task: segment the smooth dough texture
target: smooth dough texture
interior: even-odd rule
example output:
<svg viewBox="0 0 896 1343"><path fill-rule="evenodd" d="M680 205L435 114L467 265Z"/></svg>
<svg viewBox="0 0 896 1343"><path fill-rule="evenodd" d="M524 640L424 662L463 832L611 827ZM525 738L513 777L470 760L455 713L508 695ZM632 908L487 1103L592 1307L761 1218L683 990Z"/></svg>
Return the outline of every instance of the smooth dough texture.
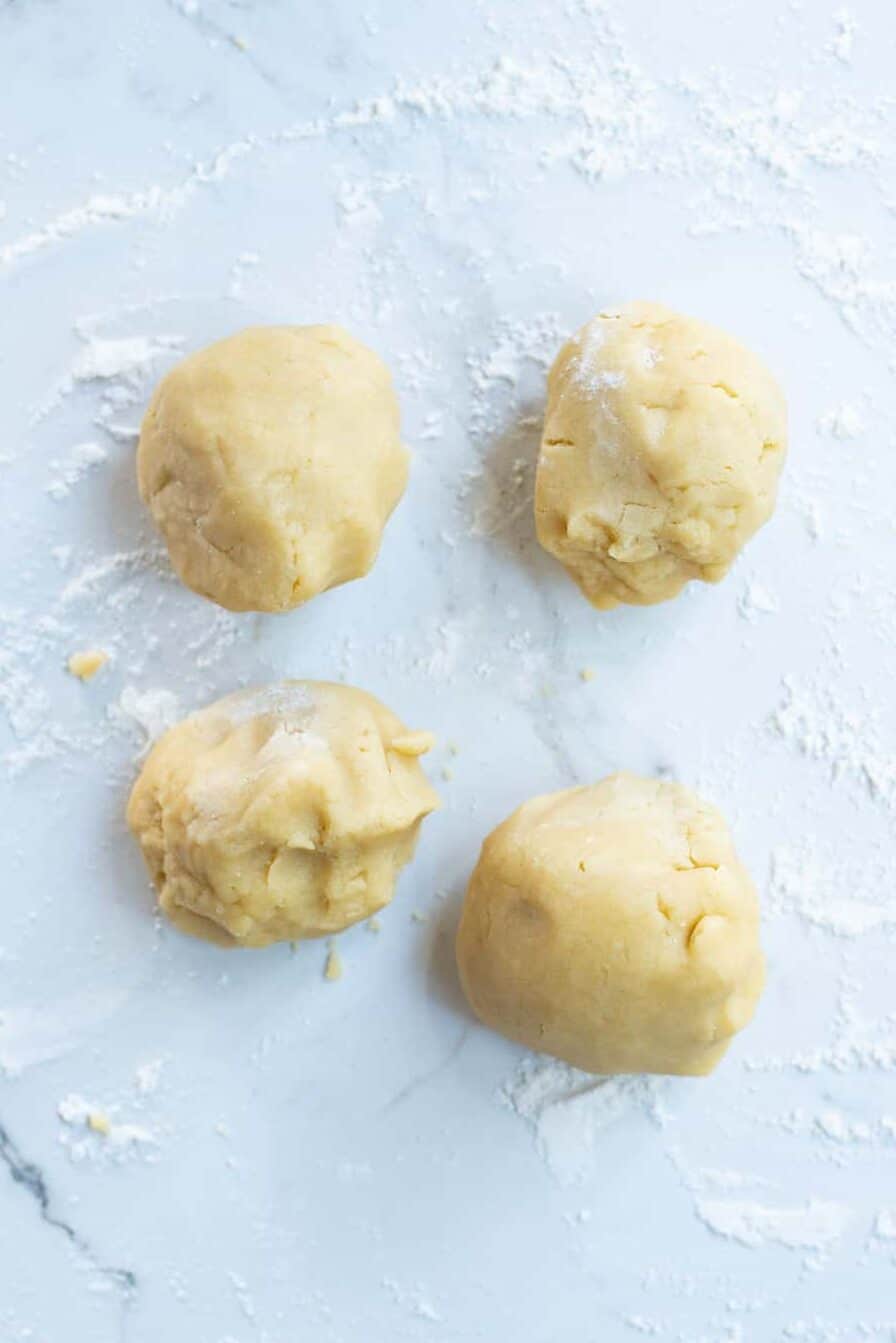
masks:
<svg viewBox="0 0 896 1343"><path fill-rule="evenodd" d="M388 369L376 355L337 326L251 327L195 353L176 366L157 387L142 424L137 459L139 490L164 538L176 573L190 588L231 610L285 611L329 588L366 574L375 560L386 521L402 495L407 481L407 454L399 438L399 408Z"/></svg>
<svg viewBox="0 0 896 1343"><path fill-rule="evenodd" d="M690 579L720 580L746 541L772 514L786 447L786 406L782 392L761 360L723 331L654 303L638 302L600 313L561 349L549 375L547 408L536 481L535 508L537 535L543 547L559 559L591 603L605 610L621 604L652 604L675 596Z"/></svg>
<svg viewBox="0 0 896 1343"><path fill-rule="evenodd" d="M731 1036L751 1019L764 982L757 895L719 813L680 785L622 773L594 785L535 798L519 808L487 838L467 892L457 939L458 966L466 995L481 1020L512 1039L593 1073L658 1073L698 1075L710 1072L725 1052Z"/></svg>
<svg viewBox="0 0 896 1343"><path fill-rule="evenodd" d="M181 930L227 946L261 947L276 941L316 937L337 932L379 910L391 900L398 872L413 855L420 821L439 804L417 760L433 742L429 734L408 731L397 717L371 695L343 685L309 681L290 681L230 695L169 729L154 746L133 789L126 819L140 844L162 909Z"/></svg>

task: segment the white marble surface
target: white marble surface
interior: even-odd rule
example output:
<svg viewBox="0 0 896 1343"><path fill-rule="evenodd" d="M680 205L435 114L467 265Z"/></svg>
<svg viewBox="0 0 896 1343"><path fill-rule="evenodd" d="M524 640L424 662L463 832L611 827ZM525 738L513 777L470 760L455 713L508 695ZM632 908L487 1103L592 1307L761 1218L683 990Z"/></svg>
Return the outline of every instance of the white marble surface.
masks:
<svg viewBox="0 0 896 1343"><path fill-rule="evenodd" d="M246 1343L656 1339L845 1341L896 1338L896 1027L894 1023L894 432L892 367L896 330L893 20L889 3L599 3L211 0L122 4L9 0L0 6L0 445L3 498L0 678L5 894L0 940L0 1338L3 1343ZM458 902L483 834L523 797L622 767L673 771L722 805L763 891L770 983L756 1021L711 1080L580 1087L475 1025L459 998L451 949ZM360 927L340 940L344 978L325 982L323 944L227 956L161 927L121 812L148 726L236 686L290 673L363 683L442 741L430 767L444 798L377 936ZM341 320L390 360L399 383L414 473L373 574L286 618L229 617L178 587L157 549L136 494L131 436L152 381L185 350L251 321ZM726 582L655 610L595 614L533 542L529 500L544 368L560 339L604 302L652 296L726 325L764 353L789 389L794 443L780 510ZM96 644L113 659L89 686L65 674L67 655ZM78 1097L111 1119L110 1135L89 1132Z"/></svg>

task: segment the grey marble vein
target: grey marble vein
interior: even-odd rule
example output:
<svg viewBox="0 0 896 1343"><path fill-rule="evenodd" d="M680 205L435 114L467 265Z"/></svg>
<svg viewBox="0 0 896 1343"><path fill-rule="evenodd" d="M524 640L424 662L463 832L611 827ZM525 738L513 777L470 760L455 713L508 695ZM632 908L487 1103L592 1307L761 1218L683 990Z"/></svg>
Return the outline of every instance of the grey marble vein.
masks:
<svg viewBox="0 0 896 1343"><path fill-rule="evenodd" d="M259 77L264 83L278 92L286 92L286 86L255 54L249 46L245 45L238 35L203 12L200 8L188 9L169 0L170 7L203 37L222 44L240 53L244 61Z"/></svg>
<svg viewBox="0 0 896 1343"><path fill-rule="evenodd" d="M469 1027L464 1027L452 1046L437 1063L411 1079L398 1090L383 1106L380 1112L384 1114L393 1110L436 1077L456 1059L464 1045L469 1034Z"/></svg>
<svg viewBox="0 0 896 1343"><path fill-rule="evenodd" d="M137 1277L132 1270L103 1263L89 1243L71 1224L60 1217L53 1210L51 1196L43 1173L39 1166L28 1160L4 1126L0 1124L0 1160L5 1164L14 1183L20 1185L36 1203L40 1217L46 1225L60 1232L92 1269L125 1298L130 1298L137 1288Z"/></svg>

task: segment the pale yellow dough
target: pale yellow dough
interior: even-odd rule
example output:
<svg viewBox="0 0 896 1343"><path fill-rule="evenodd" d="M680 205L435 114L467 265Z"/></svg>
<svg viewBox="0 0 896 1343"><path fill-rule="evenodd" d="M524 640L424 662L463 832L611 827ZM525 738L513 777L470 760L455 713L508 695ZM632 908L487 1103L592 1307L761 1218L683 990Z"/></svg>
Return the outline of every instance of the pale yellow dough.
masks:
<svg viewBox="0 0 896 1343"><path fill-rule="evenodd" d="M516 1041L596 1074L630 1073L707 1074L719 1062L733 1035L751 1019L764 983L757 895L720 814L680 785L623 773L589 786L535 798L519 808L487 838L468 889L457 938L457 957L463 987L476 1014L487 1024Z"/></svg>
<svg viewBox="0 0 896 1343"><path fill-rule="evenodd" d="M652 604L675 596L690 579L720 580L744 544L771 515L786 448L786 406L782 392L762 361L723 331L654 303L636 302L600 313L562 348L552 368L535 492L536 528L541 545L559 559L593 605L607 610L621 603Z"/></svg>
<svg viewBox="0 0 896 1343"><path fill-rule="evenodd" d="M109 660L109 656L104 650L96 649L89 649L71 654L67 662L67 668L70 674L83 681L91 680Z"/></svg>
<svg viewBox="0 0 896 1343"><path fill-rule="evenodd" d="M169 729L154 746L131 793L127 821L139 842L162 909L181 930L228 946L260 947L276 941L317 937L337 932L379 910L391 900L397 875L413 854L420 822L439 802L415 756L404 748L409 730L376 698L357 689L323 682L287 681L230 695Z"/></svg>
<svg viewBox="0 0 896 1343"><path fill-rule="evenodd" d="M189 587L230 610L285 611L329 588L367 574L377 556L383 528L407 485L407 454L399 437L399 408L388 369L375 354L337 326L251 327L197 352L175 367L157 387L142 424L137 460L139 490L166 542L173 567Z"/></svg>

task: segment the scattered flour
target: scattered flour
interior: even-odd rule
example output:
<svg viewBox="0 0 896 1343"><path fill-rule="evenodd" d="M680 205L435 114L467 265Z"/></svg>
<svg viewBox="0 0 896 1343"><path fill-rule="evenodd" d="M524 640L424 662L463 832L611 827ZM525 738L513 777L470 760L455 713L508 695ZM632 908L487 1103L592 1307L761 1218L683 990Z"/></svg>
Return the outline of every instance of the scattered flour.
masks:
<svg viewBox="0 0 896 1343"><path fill-rule="evenodd" d="M874 708L858 710L845 707L828 687L800 687L790 678L784 678L782 701L771 717L770 725L785 741L806 757L826 764L834 781L844 778L859 782L873 799L889 809L896 807L896 757L883 743Z"/></svg>
<svg viewBox="0 0 896 1343"><path fill-rule="evenodd" d="M55 499L60 500L66 497L74 485L84 477L92 467L105 462L108 458L108 452L105 447L95 442L85 442L74 447L68 458L63 461L51 461L50 468L54 473L53 478L47 486L47 493Z"/></svg>
<svg viewBox="0 0 896 1343"><path fill-rule="evenodd" d="M873 1018L861 1017L849 997L841 999L835 1019L831 1042L809 1050L762 1058L748 1057L744 1065L751 1070L776 1073L793 1069L798 1073L814 1073L826 1070L840 1074L875 1072L896 1072L896 1015Z"/></svg>
<svg viewBox="0 0 896 1343"><path fill-rule="evenodd" d="M169 357L183 347L182 337L170 334L109 337L97 333L98 318L84 318L75 323L75 334L82 343L64 375L31 416L32 426L46 420L76 389L95 387L99 390L99 404L94 422L115 441L131 441L139 432L139 414L135 414L135 423L121 424L117 418L123 413L144 405L147 382L158 360Z"/></svg>
<svg viewBox="0 0 896 1343"><path fill-rule="evenodd" d="M153 1110L165 1059L157 1058L137 1066L132 1084L126 1087L114 1103L100 1103L87 1098L79 1092L71 1092L58 1101L57 1112L60 1122L59 1139L72 1161L101 1166L137 1159L154 1163L160 1158L162 1137L170 1129L169 1125L155 1121L151 1126L144 1120ZM135 1111L142 1122L135 1121Z"/></svg>
<svg viewBox="0 0 896 1343"><path fill-rule="evenodd" d="M234 1291L238 1305L246 1320L252 1323L256 1318L256 1308L246 1280L240 1275L231 1271L228 1276Z"/></svg>
<svg viewBox="0 0 896 1343"><path fill-rule="evenodd" d="M853 12L846 8L841 8L835 12L834 19L836 26L836 34L830 44L830 51L837 60L845 64L850 64L852 60L855 37L860 26Z"/></svg>
<svg viewBox="0 0 896 1343"><path fill-rule="evenodd" d="M165 557L165 550L161 543L155 542L150 545L107 555L97 560L88 562L79 573L70 579L62 589L60 605L64 607L84 599L95 599L99 590L114 581L130 576L151 572L159 572Z"/></svg>
<svg viewBox="0 0 896 1343"><path fill-rule="evenodd" d="M796 269L829 303L847 327L869 344L891 343L896 323L896 284L875 274L874 250L868 239L860 235L832 231L801 220L793 220L784 228L793 240Z"/></svg>
<svg viewBox="0 0 896 1343"><path fill-rule="evenodd" d="M896 1116L881 1116L872 1120L856 1119L831 1105L815 1113L800 1107L765 1120L783 1132L815 1140L838 1165L853 1154L851 1150L857 1147L889 1148L896 1144Z"/></svg>
<svg viewBox="0 0 896 1343"><path fill-rule="evenodd" d="M159 1087L162 1071L165 1065L165 1058L157 1058L140 1065L137 1069L135 1075L135 1086L138 1094L145 1096L153 1094Z"/></svg>
<svg viewBox="0 0 896 1343"><path fill-rule="evenodd" d="M208 161L197 163L181 183L166 189L156 184L129 192L113 195L93 194L82 204L61 212L44 225L0 247L0 268L7 267L77 235L89 228L154 215L165 221L185 205L202 185L222 179L230 170L233 163L255 149L259 143L255 137L249 135L218 150Z"/></svg>
<svg viewBox="0 0 896 1343"><path fill-rule="evenodd" d="M419 1284L409 1290L390 1277L384 1277L381 1284L390 1294L398 1305L406 1310L413 1316L432 1323L441 1322L443 1317L432 1304L428 1294Z"/></svg>
<svg viewBox="0 0 896 1343"><path fill-rule="evenodd" d="M896 927L896 900L890 898L891 878L886 870L863 870L854 865L846 868L832 857L819 858L819 842L779 846L772 850L769 885L769 907L779 913L795 913L806 922L845 938L855 938L876 930ZM867 889L873 890L878 898L869 900L863 893Z"/></svg>
<svg viewBox="0 0 896 1343"><path fill-rule="evenodd" d="M143 1125L117 1121L113 1116L115 1112L87 1100L77 1093L70 1093L59 1102L57 1112L63 1126L59 1135L59 1141L65 1148L71 1160L78 1163L88 1160L95 1163L115 1162L119 1163L137 1156L147 1159L155 1159L158 1137Z"/></svg>

